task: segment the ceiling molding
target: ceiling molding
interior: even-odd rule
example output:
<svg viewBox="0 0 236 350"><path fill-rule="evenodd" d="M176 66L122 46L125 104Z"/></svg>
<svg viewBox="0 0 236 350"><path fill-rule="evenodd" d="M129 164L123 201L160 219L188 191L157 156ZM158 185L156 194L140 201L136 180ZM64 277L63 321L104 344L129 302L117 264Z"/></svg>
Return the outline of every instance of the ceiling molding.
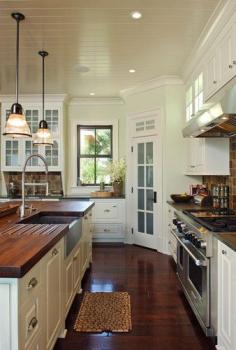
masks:
<svg viewBox="0 0 236 350"><path fill-rule="evenodd" d="M197 66L200 66L205 56L208 52L210 48L214 45L217 39L225 26L230 20L236 11L236 5L235 0L221 0L220 2L214 11L212 15L205 26L194 47L190 55L183 66L184 68L182 74L184 81L188 80L195 70Z"/></svg>
<svg viewBox="0 0 236 350"><path fill-rule="evenodd" d="M40 102L41 104L42 98L42 94L28 94L24 95L19 95L19 102L23 104L23 103L28 102ZM64 94L45 94L45 103L52 102L66 102L68 98L68 95ZM3 103L14 103L16 99L16 96L14 95L0 95L0 102Z"/></svg>
<svg viewBox="0 0 236 350"><path fill-rule="evenodd" d="M104 97L95 97L97 98L91 97L80 98L78 97L73 97L75 98L71 98L69 102L69 105L122 105L124 104L123 100L119 97L106 98Z"/></svg>
<svg viewBox="0 0 236 350"><path fill-rule="evenodd" d="M135 95L140 93L165 86L176 85L183 85L183 82L181 78L177 76L163 76L141 83L140 84L130 88L126 89L120 91L120 96L124 99L128 97L129 96Z"/></svg>

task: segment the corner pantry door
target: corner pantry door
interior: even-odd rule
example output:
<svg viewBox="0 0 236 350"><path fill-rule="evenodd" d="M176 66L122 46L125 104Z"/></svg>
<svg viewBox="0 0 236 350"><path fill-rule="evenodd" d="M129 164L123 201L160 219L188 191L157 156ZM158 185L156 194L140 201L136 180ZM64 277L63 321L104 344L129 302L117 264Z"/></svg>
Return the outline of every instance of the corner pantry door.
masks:
<svg viewBox="0 0 236 350"><path fill-rule="evenodd" d="M133 175L134 183L133 190L134 206L133 211L134 225L133 229L134 239L134 244L154 249L156 249L157 236L157 200L158 202L157 193L157 178L158 180L157 171L158 164L157 153L157 136L137 138L133 140L133 158L134 162L133 167Z"/></svg>

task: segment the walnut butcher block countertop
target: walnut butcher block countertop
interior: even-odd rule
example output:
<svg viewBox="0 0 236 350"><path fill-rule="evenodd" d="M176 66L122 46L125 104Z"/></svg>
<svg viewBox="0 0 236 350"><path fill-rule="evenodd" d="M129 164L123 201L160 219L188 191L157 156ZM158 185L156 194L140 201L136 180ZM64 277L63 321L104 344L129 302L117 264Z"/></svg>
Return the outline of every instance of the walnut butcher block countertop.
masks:
<svg viewBox="0 0 236 350"><path fill-rule="evenodd" d="M68 232L68 225L62 224L57 225L17 224L20 220L18 214L13 214L0 218L0 277L19 278L23 276L27 272L61 239ZM53 202L45 201L31 203L36 210L32 215L39 212L43 212L45 214L52 214L82 217L94 206L94 202L84 201L71 201Z"/></svg>

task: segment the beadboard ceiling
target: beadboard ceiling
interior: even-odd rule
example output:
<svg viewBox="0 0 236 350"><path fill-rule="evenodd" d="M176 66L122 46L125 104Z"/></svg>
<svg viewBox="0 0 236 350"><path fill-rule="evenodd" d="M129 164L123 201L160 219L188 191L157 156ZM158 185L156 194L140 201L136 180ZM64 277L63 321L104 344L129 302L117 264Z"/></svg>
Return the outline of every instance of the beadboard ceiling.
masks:
<svg viewBox="0 0 236 350"><path fill-rule="evenodd" d="M16 11L22 12L26 16L26 20L21 23L20 58L20 93L39 93L41 89L41 59L37 52L41 49L48 50L50 55L46 59L46 80L48 93L65 93L75 96L88 97L90 92L94 92L97 97L119 96L119 91L157 77L161 75L179 75L183 65L205 25L218 3L218 0L71 0L32 0L0 1L0 94L10 94L15 92L15 47L16 23L11 17L11 12ZM134 10L141 10L143 17L139 20L133 20L129 14ZM74 69L77 64L88 66L91 70L86 73L80 73ZM136 69L136 73L132 74L128 72L130 68Z"/></svg>

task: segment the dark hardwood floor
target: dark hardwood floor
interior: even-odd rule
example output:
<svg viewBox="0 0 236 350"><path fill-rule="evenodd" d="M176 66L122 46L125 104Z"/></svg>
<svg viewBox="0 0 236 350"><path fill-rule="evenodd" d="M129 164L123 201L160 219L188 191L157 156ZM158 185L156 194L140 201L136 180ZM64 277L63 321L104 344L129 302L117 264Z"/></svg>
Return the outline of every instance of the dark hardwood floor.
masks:
<svg viewBox="0 0 236 350"><path fill-rule="evenodd" d="M95 334L84 334L73 331L73 326L81 301L81 296L76 297L69 313L66 323L68 330L66 338L57 340L54 350L161 350L209 350L215 348L204 335L179 286L175 272L173 268L172 259L159 253L139 247L126 245L127 246L94 246L93 251L93 265L86 275L83 282L83 289L90 291L127 291L131 296L132 320L132 332L125 334L113 334L109 333Z"/></svg>

